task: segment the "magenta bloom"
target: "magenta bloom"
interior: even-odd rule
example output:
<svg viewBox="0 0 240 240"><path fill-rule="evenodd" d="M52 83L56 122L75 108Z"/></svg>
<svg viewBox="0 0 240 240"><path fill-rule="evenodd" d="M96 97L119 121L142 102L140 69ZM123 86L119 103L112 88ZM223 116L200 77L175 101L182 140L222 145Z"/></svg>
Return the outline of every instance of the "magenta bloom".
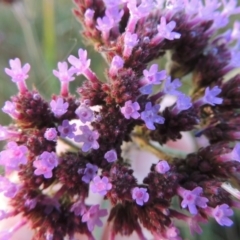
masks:
<svg viewBox="0 0 240 240"><path fill-rule="evenodd" d="M94 120L94 113L87 105L83 104L81 104L76 110L75 112L77 116L78 116L82 123L91 122Z"/></svg>
<svg viewBox="0 0 240 240"><path fill-rule="evenodd" d="M176 23L175 21L172 21L168 23L166 23L166 19L165 17L161 17L160 23L157 27L159 36L161 36L165 38L166 39L170 40L179 39L181 35L182 34L176 33L178 32L173 32L174 27L175 29Z"/></svg>
<svg viewBox="0 0 240 240"><path fill-rule="evenodd" d="M76 56L70 55L68 58L69 63L72 64L73 68L71 68L71 72L73 69L74 73L76 73L78 75L82 74L86 70L89 68L91 60L89 59L87 59L87 51L82 49L79 49L78 52L78 56L79 58L74 57Z"/></svg>
<svg viewBox="0 0 240 240"><path fill-rule="evenodd" d="M101 222L100 218L106 216L108 214L106 209L99 209L100 205L98 204L99 205L94 205L90 207L90 208L82 217L82 222L87 222L88 230L92 232L95 226L96 225L100 227L104 226L103 225L102 220Z"/></svg>
<svg viewBox="0 0 240 240"><path fill-rule="evenodd" d="M75 123L71 124L70 124L68 120L63 120L62 125L58 126L58 131L60 132L60 136L66 138L66 137L70 138L74 138L75 136L74 132L76 131L76 125Z"/></svg>
<svg viewBox="0 0 240 240"><path fill-rule="evenodd" d="M67 110L69 105L66 101L65 104L63 98L59 97L57 100L51 100L50 104L51 110L54 114L55 117L60 117L67 112Z"/></svg>
<svg viewBox="0 0 240 240"><path fill-rule="evenodd" d="M158 105L152 106L152 104L151 102L147 102L145 106L145 110L142 112L141 113L141 118L145 123L148 129L154 130L156 129L154 125L154 123L163 124L165 120L164 118L158 115L159 109L160 109L160 105Z"/></svg>
<svg viewBox="0 0 240 240"><path fill-rule="evenodd" d="M132 192L132 196L133 200L135 200L138 205L143 206L145 202L146 203L149 199L149 194L147 193L147 189L145 188L140 188L137 187L133 188Z"/></svg>
<svg viewBox="0 0 240 240"><path fill-rule="evenodd" d="M30 69L30 66L27 62L22 68L21 63L21 62L19 58L15 58L14 60L10 60L9 62L11 69L5 68L5 73L11 77L13 82L19 82L24 81L29 77L28 74L28 73Z"/></svg>
<svg viewBox="0 0 240 240"><path fill-rule="evenodd" d="M15 196L17 193L19 189L18 185L9 181L7 178L0 176L0 192L3 192L5 197L11 198L15 197Z"/></svg>
<svg viewBox="0 0 240 240"><path fill-rule="evenodd" d="M69 82L74 80L75 78L71 76L75 73L74 72L72 68L68 69L68 65L67 62L58 62L58 72L57 70L53 70L53 74L62 82Z"/></svg>
<svg viewBox="0 0 240 240"><path fill-rule="evenodd" d="M233 221L227 217L234 215L233 214L233 210L231 209L230 208L227 204L222 204L217 206L216 206L214 210L213 211L213 216L218 223L222 226L231 226L233 223Z"/></svg>
<svg viewBox="0 0 240 240"><path fill-rule="evenodd" d="M114 76L117 75L118 71L119 70L123 68L124 64L124 60L120 57L117 55L113 57L110 67L109 71L110 75Z"/></svg>
<svg viewBox="0 0 240 240"><path fill-rule="evenodd" d="M7 149L0 152L0 164L5 166L7 169L12 170L17 170L19 169L19 165L28 163L27 162L27 156L28 149L26 146L22 145L18 146L16 142L9 142L7 145Z"/></svg>
<svg viewBox="0 0 240 240"><path fill-rule="evenodd" d="M93 131L87 126L80 126L80 131L81 129L82 133L83 134L75 136L74 140L77 142L83 142L82 151L85 152L89 151L91 148L96 149L100 148L99 147L99 143L98 145L97 139L99 138L99 133L97 131Z"/></svg>
<svg viewBox="0 0 240 240"><path fill-rule="evenodd" d="M167 161L163 160L162 160L158 162L155 168L158 173L163 174L164 174L170 170L170 167Z"/></svg>
<svg viewBox="0 0 240 240"><path fill-rule="evenodd" d="M90 163L88 163L87 162L86 167L84 170L84 174L82 178L82 181L88 184L97 174L98 168L97 166Z"/></svg>
<svg viewBox="0 0 240 240"><path fill-rule="evenodd" d="M34 172L35 175L44 175L45 178L51 178L52 176L52 171L58 164L58 160L57 155L53 152L48 152L44 151L41 155L38 156L37 161L36 159L33 163L33 165L36 169Z"/></svg>
<svg viewBox="0 0 240 240"><path fill-rule="evenodd" d="M46 130L44 134L44 137L49 141L56 141L57 136L57 132L55 128L50 128L46 129Z"/></svg>
<svg viewBox="0 0 240 240"><path fill-rule="evenodd" d="M105 159L110 163L111 162L115 162L117 159L117 154L115 150L109 150L111 151L107 151L104 156Z"/></svg>
<svg viewBox="0 0 240 240"><path fill-rule="evenodd" d="M140 106L139 106L138 102L131 103L133 102L130 100L126 102L125 103L124 107L121 107L121 112L124 116L126 119L130 119L131 118L136 119L140 117L140 113L139 115L138 110L140 110Z"/></svg>
<svg viewBox="0 0 240 240"><path fill-rule="evenodd" d="M156 64L152 64L150 68L149 69L149 70L146 69L143 71L144 79L145 80L147 84L160 84L162 80L164 80L166 77L166 72L167 71L163 70L159 72L158 71L158 65Z"/></svg>
<svg viewBox="0 0 240 240"><path fill-rule="evenodd" d="M109 182L108 178L104 176L101 180L100 176L95 176L97 177L94 177L92 182L90 186L91 191L94 193L98 193L103 196L107 194L108 191L112 188L112 184L110 183Z"/></svg>
<svg viewBox="0 0 240 240"><path fill-rule="evenodd" d="M178 188L179 194L183 199L181 203L182 208L184 208L188 207L190 213L193 214L197 214L198 212L197 207L204 208L208 207L207 206L208 199L204 197L199 196L202 192L203 191L201 187L197 187L191 191L182 188L182 189Z"/></svg>

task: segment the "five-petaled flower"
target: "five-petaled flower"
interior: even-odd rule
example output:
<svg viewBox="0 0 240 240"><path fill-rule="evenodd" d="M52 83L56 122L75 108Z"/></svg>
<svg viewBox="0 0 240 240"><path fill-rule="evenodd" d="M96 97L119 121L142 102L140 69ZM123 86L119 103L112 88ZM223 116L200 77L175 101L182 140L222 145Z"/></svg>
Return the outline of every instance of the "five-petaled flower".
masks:
<svg viewBox="0 0 240 240"><path fill-rule="evenodd" d="M112 188L112 184L108 182L110 181L109 180L108 178L104 176L103 178L100 178L100 176L96 176L92 179L94 180L91 182L90 188L93 193L98 193L103 196L107 194L108 191Z"/></svg>
<svg viewBox="0 0 240 240"><path fill-rule="evenodd" d="M126 104L122 107L121 108L121 112L124 116L126 119L130 119L131 118L136 119L140 117L140 115L138 111L139 109L140 111L140 107L138 103L139 102L134 102L134 103L130 100L124 103Z"/></svg>
<svg viewBox="0 0 240 240"><path fill-rule="evenodd" d="M143 206L144 204L144 203L148 202L149 198L149 193L148 195L147 190L146 188L142 188L136 187L132 189L132 199L135 200L138 205Z"/></svg>

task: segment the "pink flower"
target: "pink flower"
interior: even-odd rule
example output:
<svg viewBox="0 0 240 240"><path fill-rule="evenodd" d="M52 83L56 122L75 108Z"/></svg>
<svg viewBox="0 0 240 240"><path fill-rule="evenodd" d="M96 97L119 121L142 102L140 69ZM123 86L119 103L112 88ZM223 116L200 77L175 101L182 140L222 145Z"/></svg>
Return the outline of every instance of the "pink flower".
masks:
<svg viewBox="0 0 240 240"><path fill-rule="evenodd" d="M93 181L90 186L91 191L94 193L98 193L103 196L107 194L108 191L112 188L112 184L110 183L109 182L108 178L104 176L101 180L100 176L95 176L97 177L94 177Z"/></svg>
<svg viewBox="0 0 240 240"><path fill-rule="evenodd" d="M143 206L143 204L147 202L149 199L149 194L147 193L147 189L143 188L140 188L137 187L133 188L132 192L132 196L133 200L135 200L138 205Z"/></svg>
<svg viewBox="0 0 240 240"><path fill-rule="evenodd" d="M70 55L68 58L69 63L72 64L73 68L72 68L77 75L79 75L85 72L85 70L89 68L91 60L89 59L87 59L87 51L82 49L79 49L78 52L78 56L79 58L74 57L76 56Z"/></svg>
<svg viewBox="0 0 240 240"><path fill-rule="evenodd" d="M75 112L77 116L78 116L82 123L91 122L94 120L94 112L85 104L81 104L76 110Z"/></svg>
<svg viewBox="0 0 240 240"><path fill-rule="evenodd" d="M184 208L188 207L189 210L191 214L196 214L198 213L197 206L201 208L206 208L207 206L208 199L204 197L199 196L202 192L203 191L201 187L197 187L191 191L183 188L178 188L178 192L179 194L183 199L181 203L182 208Z"/></svg>
<svg viewBox="0 0 240 240"><path fill-rule="evenodd" d="M56 141L57 136L57 132L55 128L50 128L46 129L46 130L44 134L44 137L49 141Z"/></svg>
<svg viewBox="0 0 240 240"><path fill-rule="evenodd" d="M170 170L170 167L167 161L163 160L162 160L158 162L155 168L158 173L163 174L164 174Z"/></svg>
<svg viewBox="0 0 240 240"><path fill-rule="evenodd" d="M136 119L140 117L140 113L139 115L138 110L140 110L140 106L139 106L138 102L131 103L133 102L130 100L126 102L125 103L124 107L121 107L121 112L124 116L126 119L130 119L130 117L131 117L135 119Z"/></svg>
<svg viewBox="0 0 240 240"><path fill-rule="evenodd" d="M3 192L5 197L11 198L15 197L15 196L17 193L19 189L18 185L9 181L7 178L0 176L0 192Z"/></svg>
<svg viewBox="0 0 240 240"><path fill-rule="evenodd" d="M9 142L7 145L7 149L0 152L0 164L5 166L7 168L13 170L18 170L20 164L26 164L27 162L27 157L26 157L28 149L26 146L22 145L18 146L16 142Z"/></svg>
<svg viewBox="0 0 240 240"><path fill-rule="evenodd" d="M69 105L66 101L65 104L63 98L60 97L56 100L52 100L50 103L51 110L54 114L55 117L60 117L67 112L67 110Z"/></svg>
<svg viewBox="0 0 240 240"><path fill-rule="evenodd" d="M99 204L91 206L89 210L82 216L82 222L87 222L87 224L89 231L93 231L93 230L95 226L96 225L100 227L103 225L102 220L101 222L100 217L103 217L107 215L108 214L106 209L99 209Z"/></svg>
<svg viewBox="0 0 240 240"><path fill-rule="evenodd" d="M19 58L15 58L13 61L12 58L9 62L11 69L5 68L5 73L11 77L13 82L19 82L24 81L29 77L27 73L28 73L30 69L30 66L27 62L22 68L21 66L21 62Z"/></svg>
<svg viewBox="0 0 240 240"><path fill-rule="evenodd" d="M68 65L67 62L58 62L58 70L60 71L54 70L53 69L53 74L62 82L69 82L74 80L75 78L71 76L75 73L74 72L72 68L68 69Z"/></svg>

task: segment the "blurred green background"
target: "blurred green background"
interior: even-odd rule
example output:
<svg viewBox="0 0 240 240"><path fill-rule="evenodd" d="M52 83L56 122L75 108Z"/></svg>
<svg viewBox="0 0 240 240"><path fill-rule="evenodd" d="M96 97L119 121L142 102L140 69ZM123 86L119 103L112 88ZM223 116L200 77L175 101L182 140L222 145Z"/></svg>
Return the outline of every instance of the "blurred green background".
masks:
<svg viewBox="0 0 240 240"><path fill-rule="evenodd" d="M86 45L87 41L81 38L81 26L76 20L71 10L75 7L71 0L28 0L18 1L17 4L11 5L4 4L0 2L0 107L4 106L4 102L10 99L10 96L17 93L17 89L15 85L4 72L4 68L9 66L8 61L17 57L21 59L22 63L28 62L31 66L30 77L27 81L29 88L36 87L48 100L52 93L59 93L59 81L52 75L52 70L57 68L57 61L65 61L70 54L77 54L77 50L81 47L86 48L91 59L91 67L97 74L100 78L104 78L103 70L106 65L100 54L96 53L91 45ZM230 228L225 228L219 227L215 221L213 221L203 227L204 231L202 235L191 237L187 228L182 225L182 230L184 239L193 240L240 240L240 218L235 214L234 219L235 225ZM80 77L69 85L72 93L81 83L83 77ZM7 115L0 112L0 120L2 126L6 124L11 120Z"/></svg>

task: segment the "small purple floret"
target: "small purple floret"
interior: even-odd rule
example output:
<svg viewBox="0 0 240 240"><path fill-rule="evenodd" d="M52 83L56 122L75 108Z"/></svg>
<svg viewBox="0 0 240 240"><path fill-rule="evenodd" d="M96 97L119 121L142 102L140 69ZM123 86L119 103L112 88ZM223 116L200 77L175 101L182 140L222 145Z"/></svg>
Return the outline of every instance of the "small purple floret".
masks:
<svg viewBox="0 0 240 240"><path fill-rule="evenodd" d="M92 232L94 229L95 225L102 227L103 225L102 220L101 222L100 217L103 217L107 215L108 213L106 209L99 209L100 205L98 204L99 205L94 205L90 207L90 208L82 217L82 222L87 222L88 230Z"/></svg>
<svg viewBox="0 0 240 240"><path fill-rule="evenodd" d="M63 120L62 125L58 126L58 131L60 132L60 136L65 138L69 137L67 138L74 138L75 136L74 132L76 131L76 125L75 123L71 124L70 124L68 120Z"/></svg>
<svg viewBox="0 0 240 240"><path fill-rule="evenodd" d="M67 112L67 111L69 104L66 102L64 102L63 98L59 97L59 98L56 99L58 100L51 100L50 104L51 110L54 114L55 117L60 117Z"/></svg>
<svg viewBox="0 0 240 240"><path fill-rule="evenodd" d="M90 186L91 191L94 193L98 193L103 196L107 194L108 191L112 188L112 184L110 182L109 184L109 179L106 177L104 176L101 180L100 176L95 176Z"/></svg>
<svg viewBox="0 0 240 240"><path fill-rule="evenodd" d="M115 162L117 159L117 154L115 150L109 150L111 151L107 151L104 156L105 159L110 163L111 162Z"/></svg>
<svg viewBox="0 0 240 240"><path fill-rule="evenodd" d="M82 178L82 181L88 184L96 175L98 170L98 167L97 166L90 163L88 163L87 162L86 167L84 170L84 174Z"/></svg>
<svg viewBox="0 0 240 240"><path fill-rule="evenodd" d="M170 170L170 167L167 161L163 160L162 160L158 162L155 168L158 173L163 174L164 174Z"/></svg>
<svg viewBox="0 0 240 240"><path fill-rule="evenodd" d="M154 125L154 123L163 124L165 120L164 118L158 115L159 109L160 109L160 105L154 105L153 107L151 102L147 102L149 103L146 103L145 109L142 113L141 111L141 118L145 123L148 129L153 130L155 130L156 129Z"/></svg>
<svg viewBox="0 0 240 240"><path fill-rule="evenodd" d="M221 89L217 86L216 86L211 89L208 87L206 88L205 93L203 100L204 100L205 104L209 104L213 106L215 106L217 104L221 104L223 101L223 99L215 96L219 95L221 93Z"/></svg>
<svg viewBox="0 0 240 240"><path fill-rule="evenodd" d="M213 216L218 223L222 226L231 226L233 223L233 221L229 218L228 217L233 215L233 210L231 209L230 208L227 204L222 204L217 206L216 206L214 210L213 211Z"/></svg>
<svg viewBox="0 0 240 240"><path fill-rule="evenodd" d="M71 76L75 73L74 72L73 69L68 69L68 65L67 62L58 62L58 72L57 70L53 70L53 74L62 82L69 82L74 80L75 78Z"/></svg>
<svg viewBox="0 0 240 240"><path fill-rule="evenodd" d="M57 132L55 128L50 128L46 129L46 130L44 134L45 139L47 139L49 141L56 141L57 136Z"/></svg>
<svg viewBox="0 0 240 240"><path fill-rule="evenodd" d="M147 193L147 189L145 188L141 188L135 187L134 189L133 187L132 194L132 199L135 200L138 205L143 206L145 202L146 203L149 199L149 194Z"/></svg>
<svg viewBox="0 0 240 240"><path fill-rule="evenodd" d="M160 84L162 80L164 80L166 77L166 72L167 71L163 70L159 72L158 71L158 65L156 64L152 64L150 68L149 69L149 70L146 69L143 71L144 79L146 82L146 84Z"/></svg>
<svg viewBox="0 0 240 240"><path fill-rule="evenodd" d="M138 102L131 103L133 102L130 100L126 102L125 103L124 107L121 107L121 112L127 120L128 119L132 118L136 119L140 117L140 113L139 115L138 110L140 110L140 106L139 106Z"/></svg>
<svg viewBox="0 0 240 240"><path fill-rule="evenodd" d="M75 112L77 116L78 116L82 123L91 122L94 120L94 112L85 104L81 104L76 110Z"/></svg>

